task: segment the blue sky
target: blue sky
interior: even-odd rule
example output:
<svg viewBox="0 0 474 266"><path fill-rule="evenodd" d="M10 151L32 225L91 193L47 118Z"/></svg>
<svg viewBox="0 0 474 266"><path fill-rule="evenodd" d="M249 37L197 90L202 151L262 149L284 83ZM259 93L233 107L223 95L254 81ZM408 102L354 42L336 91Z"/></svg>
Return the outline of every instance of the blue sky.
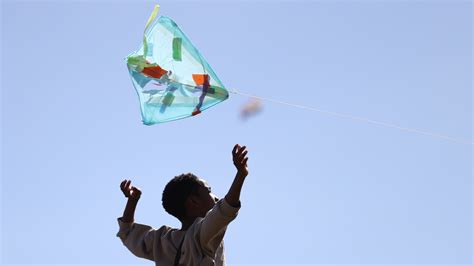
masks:
<svg viewBox="0 0 474 266"><path fill-rule="evenodd" d="M193 172L207 180L217 194L223 197L235 173L231 158L231 147L236 143L248 145L250 173L242 194L242 208L238 218L229 226L225 239L227 260L230 265L317 264L377 265L472 264L472 145L459 143L267 102L263 103L263 112L244 123L239 117L239 109L249 98L237 95L193 118L152 126L141 125L138 100L125 67L124 57L139 47L146 21L156 2L108 1L6 1L1 3L2 51L1 80L2 159L1 194L1 265L102 264L152 265L129 253L115 236L117 229L116 218L121 215L125 201L118 187L122 178L130 178L144 192L136 214L137 221L159 227L162 223L178 227L178 222L161 209L161 191L169 179L182 172ZM278 1L274 2L160 1L160 14L173 18L206 58L226 86L256 95L419 129L472 141L472 3L468 1Z"/></svg>

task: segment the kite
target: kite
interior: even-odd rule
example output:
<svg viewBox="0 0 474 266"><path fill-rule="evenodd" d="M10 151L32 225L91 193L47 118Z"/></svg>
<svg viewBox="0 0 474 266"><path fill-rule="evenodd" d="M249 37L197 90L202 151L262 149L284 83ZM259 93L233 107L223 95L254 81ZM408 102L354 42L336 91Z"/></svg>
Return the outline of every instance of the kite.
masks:
<svg viewBox="0 0 474 266"><path fill-rule="evenodd" d="M140 102L142 120L145 125L151 125L175 120L197 115L203 111L229 98L229 93L205 59L171 18L163 16L156 18L160 6L156 5L146 25L142 44L139 49L127 57L127 67Z"/></svg>

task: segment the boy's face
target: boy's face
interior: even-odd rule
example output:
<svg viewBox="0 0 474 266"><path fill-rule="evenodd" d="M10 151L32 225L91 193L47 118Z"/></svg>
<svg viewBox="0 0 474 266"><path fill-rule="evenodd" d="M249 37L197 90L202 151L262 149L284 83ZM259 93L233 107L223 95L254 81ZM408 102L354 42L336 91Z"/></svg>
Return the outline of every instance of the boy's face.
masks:
<svg viewBox="0 0 474 266"><path fill-rule="evenodd" d="M199 217L204 217L208 211L212 209L217 201L218 201L218 199L211 191L211 189L205 180L201 179L200 180L200 185L197 190L195 198L196 202L196 215Z"/></svg>

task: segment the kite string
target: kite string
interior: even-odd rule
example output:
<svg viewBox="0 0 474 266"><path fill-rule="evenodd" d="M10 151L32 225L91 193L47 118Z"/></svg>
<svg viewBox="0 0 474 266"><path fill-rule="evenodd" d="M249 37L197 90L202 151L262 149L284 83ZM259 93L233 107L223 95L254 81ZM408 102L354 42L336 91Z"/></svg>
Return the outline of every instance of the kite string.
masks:
<svg viewBox="0 0 474 266"><path fill-rule="evenodd" d="M242 92L235 89L230 89L229 92L235 94L252 98L264 101L271 102L292 107L298 108L321 113L329 115L361 122L372 124L389 128L392 128L407 132L415 133L423 135L451 141L470 145L474 145L474 141L470 140L461 139L429 131L421 130L415 128L403 127L395 124L373 120L373 119L346 114L325 110L320 109L313 107L297 104L282 101L270 98L263 97Z"/></svg>

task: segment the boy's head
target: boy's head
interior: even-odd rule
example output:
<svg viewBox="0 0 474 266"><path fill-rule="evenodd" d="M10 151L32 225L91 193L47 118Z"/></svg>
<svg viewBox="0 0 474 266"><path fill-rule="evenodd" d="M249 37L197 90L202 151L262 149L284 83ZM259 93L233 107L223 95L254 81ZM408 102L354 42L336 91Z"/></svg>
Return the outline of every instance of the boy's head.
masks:
<svg viewBox="0 0 474 266"><path fill-rule="evenodd" d="M191 173L187 173L175 177L166 185L162 195L162 205L167 212L182 221L185 219L190 218L204 217L207 212L214 206L218 199L215 195L211 193L211 189L204 180L201 179Z"/></svg>

